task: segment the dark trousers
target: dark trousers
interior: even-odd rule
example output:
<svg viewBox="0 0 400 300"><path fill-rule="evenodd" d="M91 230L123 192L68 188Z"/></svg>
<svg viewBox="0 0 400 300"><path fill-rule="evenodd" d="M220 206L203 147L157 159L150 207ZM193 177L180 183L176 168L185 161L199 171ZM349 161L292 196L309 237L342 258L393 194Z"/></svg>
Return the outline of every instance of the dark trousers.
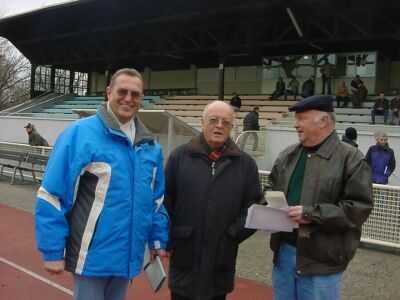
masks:
<svg viewBox="0 0 400 300"><path fill-rule="evenodd" d="M171 300L194 300L194 298L191 298L180 295L172 291L171 292ZM211 300L225 300L226 298L226 294L222 294L224 295L216 296L215 297L208 299Z"/></svg>
<svg viewBox="0 0 400 300"><path fill-rule="evenodd" d="M240 149L243 150L244 150L245 146L247 142L248 137L251 136L253 137L253 151L256 151L258 147L258 136L257 132L249 132L244 134L242 140L240 144Z"/></svg>
<svg viewBox="0 0 400 300"><path fill-rule="evenodd" d="M351 97L351 101L353 106L353 108L361 108L361 103L359 99L356 95L353 94Z"/></svg>
<svg viewBox="0 0 400 300"><path fill-rule="evenodd" d="M384 123L387 123L388 116L389 114L389 110L380 111L373 109L371 111L371 120L374 124L375 122L375 116L378 115L383 115L384 117Z"/></svg>
<svg viewBox="0 0 400 300"><path fill-rule="evenodd" d="M327 76L324 74L322 74L322 94L325 94L325 85L327 85L328 95L331 95L331 76Z"/></svg>
<svg viewBox="0 0 400 300"><path fill-rule="evenodd" d="M342 108L347 107L350 100L349 97L344 97L336 96L337 107L344 107ZM341 106L340 105L341 100L343 103L343 105Z"/></svg>

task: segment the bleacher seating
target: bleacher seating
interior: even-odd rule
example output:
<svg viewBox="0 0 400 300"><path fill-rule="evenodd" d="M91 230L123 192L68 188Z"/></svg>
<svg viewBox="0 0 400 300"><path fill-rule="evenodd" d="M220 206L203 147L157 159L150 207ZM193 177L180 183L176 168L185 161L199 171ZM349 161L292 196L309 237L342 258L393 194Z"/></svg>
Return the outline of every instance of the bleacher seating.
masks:
<svg viewBox="0 0 400 300"><path fill-rule="evenodd" d="M202 112L207 104L217 99L217 96L204 96L200 95L182 96L169 97L160 101L154 102L152 106L149 106L145 109L165 110L187 123L193 126L198 127L201 123ZM242 132L243 117L256 106L260 106L259 117L260 126L265 127L273 120L278 120L282 118L283 114L288 112L288 107L296 102L292 100L284 101L270 101L267 96L259 95L254 96L241 96L242 104L241 110L235 113L235 123L238 128L238 132ZM224 100L229 103L231 96L225 96Z"/></svg>
<svg viewBox="0 0 400 300"><path fill-rule="evenodd" d="M71 119L77 119L80 117L72 111L78 109L97 109L100 104L104 102L104 96L97 96L93 97L85 96L77 96L75 97L70 97L60 103L58 102L50 102L44 106L39 106L35 108L28 112L20 113L22 115L32 117L46 118ZM141 103L142 108L145 108L153 102L159 99L159 96L145 96Z"/></svg>

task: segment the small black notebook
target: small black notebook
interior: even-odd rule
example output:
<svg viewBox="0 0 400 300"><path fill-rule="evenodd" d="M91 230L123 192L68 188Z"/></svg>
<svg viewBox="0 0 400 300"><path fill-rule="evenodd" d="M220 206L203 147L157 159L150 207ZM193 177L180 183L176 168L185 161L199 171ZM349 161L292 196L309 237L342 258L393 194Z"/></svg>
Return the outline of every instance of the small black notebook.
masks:
<svg viewBox="0 0 400 300"><path fill-rule="evenodd" d="M151 285L154 292L157 292L162 286L166 278L166 275L161 262L160 257L156 256L152 263L149 262L145 265L144 270L149 280Z"/></svg>

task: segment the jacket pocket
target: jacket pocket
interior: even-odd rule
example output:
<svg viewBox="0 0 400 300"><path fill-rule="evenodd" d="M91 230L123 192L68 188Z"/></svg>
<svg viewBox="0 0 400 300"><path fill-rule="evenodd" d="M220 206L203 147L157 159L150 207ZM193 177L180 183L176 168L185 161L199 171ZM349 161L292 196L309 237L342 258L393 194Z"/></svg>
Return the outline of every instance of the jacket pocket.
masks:
<svg viewBox="0 0 400 300"><path fill-rule="evenodd" d="M193 264L194 252L194 246L193 248L194 243L192 234L193 230L193 226L174 226L171 231L171 247L172 253L170 262L172 266L186 269L191 268Z"/></svg>
<svg viewBox="0 0 400 300"><path fill-rule="evenodd" d="M231 238L224 236L220 239L217 250L216 262L215 265L216 269L229 270L234 272L236 263L236 259L238 251L238 247L239 245L237 241L232 238Z"/></svg>

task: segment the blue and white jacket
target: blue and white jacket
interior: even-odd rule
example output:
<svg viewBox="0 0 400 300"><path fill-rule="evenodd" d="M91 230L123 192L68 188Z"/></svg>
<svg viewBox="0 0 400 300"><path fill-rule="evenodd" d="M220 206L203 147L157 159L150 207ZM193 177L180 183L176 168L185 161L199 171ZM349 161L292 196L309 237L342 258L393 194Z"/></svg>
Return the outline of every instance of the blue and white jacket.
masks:
<svg viewBox="0 0 400 300"><path fill-rule="evenodd" d="M74 122L58 138L50 157L41 186L38 192L35 212L37 248L43 253L44 260L65 260L66 270L86 276L115 276L132 278L141 271L146 242L151 249L166 248L168 239L168 216L162 203L164 191L164 177L162 153L161 147L136 116L134 120L136 131L134 145L120 129L118 124L107 111L106 104L102 104L94 116Z"/></svg>

